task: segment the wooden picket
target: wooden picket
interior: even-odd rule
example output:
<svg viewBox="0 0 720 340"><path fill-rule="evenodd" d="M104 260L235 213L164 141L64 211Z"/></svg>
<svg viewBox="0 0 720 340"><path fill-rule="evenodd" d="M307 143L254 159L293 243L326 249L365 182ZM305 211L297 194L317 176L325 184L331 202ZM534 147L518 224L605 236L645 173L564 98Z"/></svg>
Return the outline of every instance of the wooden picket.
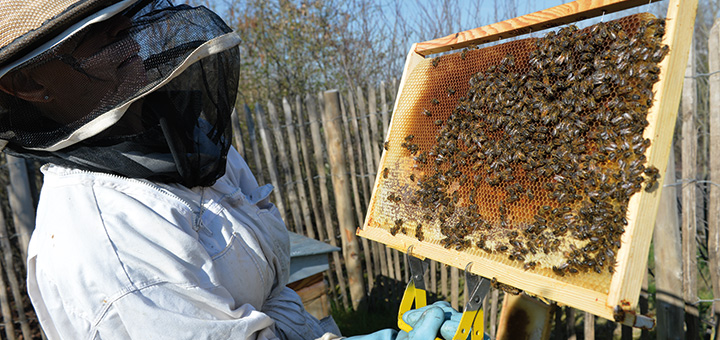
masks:
<svg viewBox="0 0 720 340"><path fill-rule="evenodd" d="M682 236L683 268L697 268L697 260L696 256L697 250L696 237L697 233L696 216L696 186L693 179L696 179L697 149L697 135L695 118L696 92L695 94L696 83L694 78L695 54L694 44L691 44L685 75L685 80L682 91L682 106L680 114L682 138L681 145L682 178L691 181L682 185ZM697 270L684 270L683 275L683 294L686 305L686 312L687 338L692 339L697 338L699 333L699 318L696 302L698 298L697 293Z"/></svg>
<svg viewBox="0 0 720 340"><path fill-rule="evenodd" d="M271 124L271 129L274 137L278 158L281 165L279 177L280 186L276 187L276 191L282 195L287 197L291 210L293 223L292 228L296 233L304 234L302 219L301 213L295 188L291 174L290 163L290 158L286 156L289 154L286 149L287 145L287 141L283 138L282 131L278 117L277 111L272 102L268 102L268 114ZM285 223L290 223L287 219Z"/></svg>
<svg viewBox="0 0 720 340"><path fill-rule="evenodd" d="M714 311L715 330L714 339L720 339L720 327L716 326L720 323L720 186L716 185L720 180L720 54L716 52L720 50L720 19L716 19L710 32L708 46L708 51L715 51L708 54L709 74L708 94L709 98L709 147L709 176L710 182L715 184L709 186L708 209L708 250L710 274L713 285L713 293L714 299L712 307Z"/></svg>
<svg viewBox="0 0 720 340"><path fill-rule="evenodd" d="M326 233L329 239L329 243L334 246L338 246L335 235L335 231L332 220L331 207L330 200L327 188L327 173L325 167L325 158L324 156L322 138L320 130L321 116L320 112L322 112L320 101L318 101L318 105L312 110L308 110L314 152L315 162L317 166L317 173L319 184L320 197L323 209L324 225ZM344 306L349 307L350 303L347 287L342 268L342 263L340 259L340 254L333 252L334 267L340 290L340 294Z"/></svg>
<svg viewBox="0 0 720 340"><path fill-rule="evenodd" d="M315 109L314 102L308 94L306 101L305 110L302 110L302 105L299 96L296 101L298 123L299 139L305 173L306 174L304 180L308 182L308 189L312 211L314 218L314 224L317 231L318 239L322 241L326 241L323 230L321 227L322 223L320 217L318 206L318 202L315 188L313 172L311 167L313 162L309 155L309 149L308 145L309 141L306 137L306 125L310 125L304 117L303 112L308 112Z"/></svg>
<svg viewBox="0 0 720 340"><path fill-rule="evenodd" d="M300 135L301 148L303 156L305 169L307 175L312 209L319 240L326 242L328 241L323 226L323 221L319 212L318 203L315 187L313 172L311 172L311 166L313 163L309 156L309 147L307 144L311 142L306 138L304 118L300 110L298 110L299 127ZM313 117L309 112L315 112L316 108L316 104L312 96L308 94L306 97L306 111L308 114L308 126L313 121ZM336 296L335 283L336 282L331 270L325 271L331 288L330 293L333 300L338 301ZM339 261L339 256L333 254L333 259L337 264ZM321 162L318 167L325 166Z"/></svg>
<svg viewBox="0 0 720 340"><path fill-rule="evenodd" d="M297 189L297 197L299 201L301 218L304 225L301 230L305 231L306 235L311 238L316 238L310 217L310 210L308 205L303 176L300 166L300 156L297 143L297 139L295 133L295 123L293 123L293 114L290 104L287 99L283 99L283 108L285 116L285 122L288 138L287 142L290 148L290 154L292 162L292 174L290 186L294 185ZM296 115L300 116L300 107L299 102L296 106L298 111Z"/></svg>
<svg viewBox="0 0 720 340"><path fill-rule="evenodd" d="M676 339L684 337L684 329L673 326L684 323L684 302L682 294L683 288L682 283L682 266L682 258L681 243L677 241L681 239L676 186L670 185L662 188L660 207L653 237L655 261L664 265L656 267L655 275L656 289L656 301L658 326L656 328L659 339ZM671 153L668 162L668 168L664 175L667 183L675 183L676 179L675 172L675 154Z"/></svg>
<svg viewBox="0 0 720 340"><path fill-rule="evenodd" d="M271 147L272 143L271 136L266 126L265 119L266 115L264 110L260 104L256 104L255 109L256 115L255 117L258 128L258 132L260 136L263 151L271 182L275 190L273 190L274 199L274 203L278 208L283 220L288 221L286 217L285 205L283 200L280 183L279 182L277 168L274 155L274 148Z"/></svg>
<svg viewBox="0 0 720 340"><path fill-rule="evenodd" d="M10 298L7 293L8 288L1 276L0 278L0 310L2 313L3 317L2 321L5 328L5 332L7 339L16 339L14 321L12 315ZM12 260L12 253L8 234L6 230L7 226L3 214L0 214L0 221L3 225L0 225L0 241L2 241L2 249L3 255L0 261L0 266L1 268L8 278L8 281L11 281L10 277L14 274L14 263Z"/></svg>
<svg viewBox="0 0 720 340"><path fill-rule="evenodd" d="M243 108L245 113L246 121L245 121L248 131L250 147L251 147L250 151L254 164L254 174L259 184L265 184L264 173L262 163L260 159L260 154L257 140L257 136L255 126L253 115L249 106L246 103Z"/></svg>
<svg viewBox="0 0 720 340"><path fill-rule="evenodd" d="M34 207L30 186L29 178L25 159L7 155L6 158L10 184L7 188L9 204L12 212L13 224L17 235L19 248L23 258L27 258L27 250L35 219L35 210L27 207Z"/></svg>
<svg viewBox="0 0 720 340"><path fill-rule="evenodd" d="M359 211L363 211L360 201L356 172L356 162L354 157L352 148L353 142L353 137L350 133L346 109L342 99L340 102L340 113L343 127L346 155L349 171L349 176L353 200L353 205L355 210L356 227L362 225L363 222L361 214L358 214ZM374 279L373 270L376 274L379 268L377 261L377 256L372 251L369 240L363 238L361 239L365 260L365 266L367 273L367 288L369 292L374 288ZM373 258L376 260L373 266Z"/></svg>
<svg viewBox="0 0 720 340"><path fill-rule="evenodd" d="M24 159L7 155L6 158L10 181L8 188L9 204L13 218L16 239L20 249L21 260L27 258L27 249L35 215L33 201L30 195L30 184L26 169L26 163ZM0 215L0 245L2 249L3 265L10 289L15 308L17 320L12 321L20 323L23 339L31 339L31 331L24 307L23 296L25 292L21 287L24 278L17 274L18 267L24 267L24 261L17 262L12 251L11 239L12 235L9 230L9 224L5 222L4 216Z"/></svg>
<svg viewBox="0 0 720 340"><path fill-rule="evenodd" d="M245 150L245 144L242 131L242 125L240 124L240 120L239 115L237 109L232 111L231 120L233 135L233 142L237 150L243 159L246 159Z"/></svg>
<svg viewBox="0 0 720 340"><path fill-rule="evenodd" d="M325 105L322 116L331 179L335 201L335 206L343 250L343 257L346 270L352 308L356 310L365 297L365 291L362 278L363 274L360 258L360 248L357 240L356 231L357 227L354 222L354 211L350 202L350 189L342 139L341 125L339 121L341 117L340 95L337 89L323 93ZM371 271L371 265L366 269Z"/></svg>

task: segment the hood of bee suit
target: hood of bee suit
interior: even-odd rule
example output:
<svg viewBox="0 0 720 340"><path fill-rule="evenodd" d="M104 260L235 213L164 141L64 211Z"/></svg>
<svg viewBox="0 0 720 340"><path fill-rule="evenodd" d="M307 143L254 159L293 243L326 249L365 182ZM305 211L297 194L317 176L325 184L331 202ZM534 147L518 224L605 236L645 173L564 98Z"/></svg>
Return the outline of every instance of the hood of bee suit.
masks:
<svg viewBox="0 0 720 340"><path fill-rule="evenodd" d="M189 187L211 184L224 173L226 156L231 140L230 118L236 98L240 39L216 14L202 6L175 5L167 0L84 1L56 0L29 1L9 0L0 2L0 145L8 153L70 167L168 183L180 183Z"/></svg>

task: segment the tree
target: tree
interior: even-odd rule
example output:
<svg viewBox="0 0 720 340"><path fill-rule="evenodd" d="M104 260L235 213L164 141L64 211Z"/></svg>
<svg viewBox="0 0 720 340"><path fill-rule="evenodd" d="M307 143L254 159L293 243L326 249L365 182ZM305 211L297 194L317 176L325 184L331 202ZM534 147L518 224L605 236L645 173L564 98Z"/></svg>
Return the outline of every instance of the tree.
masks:
<svg viewBox="0 0 720 340"><path fill-rule="evenodd" d="M378 3L371 1L307 0L303 1L281 0L250 0L246 1L230 0L220 4L209 4L244 38L241 47L241 83L239 89L241 100L249 103L268 100L278 101L282 97L291 97L299 94L312 93L331 88L346 88L389 77L388 64L399 68L394 49L402 33L401 28L395 21L383 20L385 14Z"/></svg>

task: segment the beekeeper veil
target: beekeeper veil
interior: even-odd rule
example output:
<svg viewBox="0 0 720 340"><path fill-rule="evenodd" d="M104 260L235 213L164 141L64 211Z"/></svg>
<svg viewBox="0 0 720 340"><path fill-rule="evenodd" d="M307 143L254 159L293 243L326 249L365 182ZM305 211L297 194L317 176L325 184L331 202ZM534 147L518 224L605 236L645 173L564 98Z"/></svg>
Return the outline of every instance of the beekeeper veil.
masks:
<svg viewBox="0 0 720 340"><path fill-rule="evenodd" d="M176 182L188 186L209 185L224 173L226 155L230 145L230 115L234 106L238 77L238 36L213 12L203 7L175 6L168 1L48 0L9 0L0 2L0 139L7 152L71 167L163 182Z"/></svg>

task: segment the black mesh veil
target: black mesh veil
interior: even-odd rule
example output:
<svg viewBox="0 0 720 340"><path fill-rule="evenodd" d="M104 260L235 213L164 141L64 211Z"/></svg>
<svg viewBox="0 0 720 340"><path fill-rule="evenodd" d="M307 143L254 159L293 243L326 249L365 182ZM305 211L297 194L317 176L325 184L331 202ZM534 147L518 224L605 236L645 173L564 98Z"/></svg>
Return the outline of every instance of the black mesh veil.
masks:
<svg viewBox="0 0 720 340"><path fill-rule="evenodd" d="M141 1L119 14L74 33L60 43L13 69L0 80L0 138L8 141L5 151L71 167L166 182L178 182L188 186L209 185L224 173L225 157L230 145L230 115L234 106L238 77L238 36L219 18L205 7L174 6L167 1Z"/></svg>

